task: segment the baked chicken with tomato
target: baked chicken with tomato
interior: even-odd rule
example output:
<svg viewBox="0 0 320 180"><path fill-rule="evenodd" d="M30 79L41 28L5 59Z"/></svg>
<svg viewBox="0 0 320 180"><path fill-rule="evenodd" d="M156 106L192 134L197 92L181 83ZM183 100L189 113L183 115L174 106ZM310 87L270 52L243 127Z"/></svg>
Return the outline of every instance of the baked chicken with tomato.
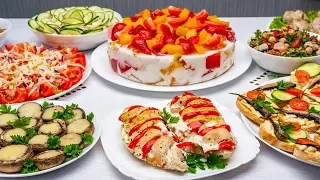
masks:
<svg viewBox="0 0 320 180"><path fill-rule="evenodd" d="M0 50L0 104L7 104L18 103L26 101L30 101L46 97L48 97L61 92L67 90L72 86L78 83L82 78L83 72L86 68L86 59L84 53L78 52L77 48L49 49L42 45L38 48L35 44L23 43L16 44L9 44L5 45L6 50Z"/></svg>
<svg viewBox="0 0 320 180"><path fill-rule="evenodd" d="M110 63L114 72L125 78L141 83L147 84L167 86L184 85L198 83L213 79L221 75L233 66L234 58L233 56L235 47L235 34L228 22L220 20L217 16L211 15L205 10L196 13L184 8L179 8L172 6L167 7L169 8L152 10L146 9L139 13L133 16L124 18L122 22L115 24L109 31L109 44L108 51Z"/></svg>

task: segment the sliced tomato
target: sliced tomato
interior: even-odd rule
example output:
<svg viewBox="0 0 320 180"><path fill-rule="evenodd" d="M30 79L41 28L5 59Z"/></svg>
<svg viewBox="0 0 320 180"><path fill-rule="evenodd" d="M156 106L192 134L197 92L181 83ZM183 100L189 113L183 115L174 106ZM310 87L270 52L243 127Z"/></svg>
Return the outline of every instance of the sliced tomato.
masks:
<svg viewBox="0 0 320 180"><path fill-rule="evenodd" d="M280 38L284 37L284 33L281 31L277 30L273 30L273 34L275 36L273 37Z"/></svg>
<svg viewBox="0 0 320 180"><path fill-rule="evenodd" d="M298 144L309 145L316 146L320 146L320 144L314 141L310 140L306 138L298 138L297 141Z"/></svg>
<svg viewBox="0 0 320 180"><path fill-rule="evenodd" d="M180 98L179 96L175 96L172 100L170 104L172 105L176 103Z"/></svg>
<svg viewBox="0 0 320 180"><path fill-rule="evenodd" d="M38 87L35 91L34 89L34 92L30 95L29 95L27 99L30 100L35 100L39 98L40 96L40 92Z"/></svg>
<svg viewBox="0 0 320 180"><path fill-rule="evenodd" d="M5 47L7 51L9 51L13 49L14 45L12 44L6 44Z"/></svg>
<svg viewBox="0 0 320 180"><path fill-rule="evenodd" d="M309 81L310 79L310 75L307 71L303 70L296 70L295 75L295 76L299 82L304 82L304 83Z"/></svg>
<svg viewBox="0 0 320 180"><path fill-rule="evenodd" d="M146 133L150 130L152 129L156 129L161 130L161 128L157 126L151 126L145 129L141 132L135 137L134 138L130 143L128 146L128 148L133 149L136 147L139 141L145 134Z"/></svg>
<svg viewBox="0 0 320 180"><path fill-rule="evenodd" d="M220 114L216 111L195 111L197 112L192 112L185 114L182 118L184 121L192 118L198 116L202 115L205 116L213 115L214 116L219 116Z"/></svg>
<svg viewBox="0 0 320 180"><path fill-rule="evenodd" d="M154 137L145 144L142 148L142 157L143 159L147 157L148 154L151 150L154 144L161 136L156 136Z"/></svg>
<svg viewBox="0 0 320 180"><path fill-rule="evenodd" d="M40 45L39 54L46 50L46 47L42 44Z"/></svg>
<svg viewBox="0 0 320 180"><path fill-rule="evenodd" d="M168 9L169 14L173 16L179 16L183 9L172 6L169 6Z"/></svg>
<svg viewBox="0 0 320 180"><path fill-rule="evenodd" d="M291 47L296 48L298 48L300 45L302 41L302 36L300 36L298 37L292 41Z"/></svg>
<svg viewBox="0 0 320 180"><path fill-rule="evenodd" d="M191 128L191 132L198 132L199 128L205 123L201 121L195 121L193 122L188 124L188 128L189 126Z"/></svg>
<svg viewBox="0 0 320 180"><path fill-rule="evenodd" d="M139 130L141 126L142 126L146 123L152 121L162 121L163 119L159 117L154 117L156 118L151 118L146 120L142 123L135 126L131 129L130 130L128 134L130 136L135 132Z"/></svg>
<svg viewBox="0 0 320 180"><path fill-rule="evenodd" d="M224 128L228 130L230 132L231 131L231 127L229 125L225 124L224 125L218 126L214 126L208 127L204 129L203 129L198 133L200 136L204 136L209 132L212 130L219 128Z"/></svg>
<svg viewBox="0 0 320 180"><path fill-rule="evenodd" d="M232 141L222 141L224 142L219 143L219 150L232 150L234 148L236 144Z"/></svg>
<svg viewBox="0 0 320 180"><path fill-rule="evenodd" d="M195 15L196 19L206 19L208 17L208 13L204 8L203 10L199 12L199 13Z"/></svg>
<svg viewBox="0 0 320 180"><path fill-rule="evenodd" d="M55 94L55 88L51 85L47 83L44 83L40 85L40 95L43 97L47 97Z"/></svg>
<svg viewBox="0 0 320 180"><path fill-rule="evenodd" d="M0 53L4 53L5 52L1 49L0 48Z"/></svg>
<svg viewBox="0 0 320 180"><path fill-rule="evenodd" d="M291 125L295 126L295 127L294 131L300 130L301 129L301 125L297 122L281 122L281 125Z"/></svg>
<svg viewBox="0 0 320 180"><path fill-rule="evenodd" d="M56 80L55 78L54 85L56 85L58 89L63 90L67 90L72 86L72 82L68 79L66 78L62 79L64 78L57 78Z"/></svg>
<svg viewBox="0 0 320 180"><path fill-rule="evenodd" d="M311 89L310 93L311 91L311 95L312 94L316 96L320 96L320 87L316 87L316 88Z"/></svg>
<svg viewBox="0 0 320 180"><path fill-rule="evenodd" d="M68 78L71 82L72 85L74 85L78 83L82 78L82 74L83 76L82 72L83 72L81 68L79 67L69 66L63 73L64 76Z"/></svg>
<svg viewBox="0 0 320 180"><path fill-rule="evenodd" d="M18 88L14 89L2 89L0 92L0 100L1 104L5 104L18 103L25 101L27 97L27 93L26 89L22 88Z"/></svg>
<svg viewBox="0 0 320 180"><path fill-rule="evenodd" d="M181 143L180 143L176 145L178 148L181 148L190 147L192 148L196 145L192 142L183 142Z"/></svg>
<svg viewBox="0 0 320 180"><path fill-rule="evenodd" d="M309 103L303 100L296 98L291 100L290 100L289 104L292 109L302 111L306 111L308 109Z"/></svg>
<svg viewBox="0 0 320 180"><path fill-rule="evenodd" d="M289 88L284 91L295 96L302 97L304 92L303 91L296 88Z"/></svg>
<svg viewBox="0 0 320 180"><path fill-rule="evenodd" d="M262 97L260 98L265 99L265 95L263 93L256 90L251 90L253 91L248 91L246 94L246 96L250 99L257 99L258 97Z"/></svg>

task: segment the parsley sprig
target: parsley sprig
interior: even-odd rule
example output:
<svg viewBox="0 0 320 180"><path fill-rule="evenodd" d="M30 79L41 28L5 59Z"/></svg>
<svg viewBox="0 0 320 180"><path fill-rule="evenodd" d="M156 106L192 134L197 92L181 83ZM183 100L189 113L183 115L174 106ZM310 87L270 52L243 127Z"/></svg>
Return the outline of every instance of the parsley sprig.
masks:
<svg viewBox="0 0 320 180"><path fill-rule="evenodd" d="M282 90L284 90L295 86L295 84L290 82L286 82L282 80L279 82L278 81L277 88L277 89Z"/></svg>
<svg viewBox="0 0 320 180"><path fill-rule="evenodd" d="M86 116L88 117L86 117L88 121L92 122L92 121L94 117L94 115L91 111L91 113Z"/></svg>
<svg viewBox="0 0 320 180"><path fill-rule="evenodd" d="M60 146L61 141L60 140L59 136L51 135L48 136L48 142L47 140L48 145L48 149L50 150L54 150L59 148Z"/></svg>
<svg viewBox="0 0 320 180"><path fill-rule="evenodd" d="M44 101L42 105L42 108L45 109L55 104L52 103L49 103L46 101Z"/></svg>
<svg viewBox="0 0 320 180"><path fill-rule="evenodd" d="M57 111L59 112L54 112L52 118L55 119L61 119L66 120L70 119L74 117L74 113L73 113L72 109L74 109L78 107L78 104L73 104L73 103L69 106L68 104L66 107L64 111L63 112Z"/></svg>
<svg viewBox="0 0 320 180"><path fill-rule="evenodd" d="M83 149L77 144L73 144L65 146L64 151L65 155L70 158L75 158L77 157L82 153Z"/></svg>
<svg viewBox="0 0 320 180"><path fill-rule="evenodd" d="M169 113L167 112L165 108L163 108L163 110L159 112L159 114L161 117L162 118L168 123L170 124L175 123L177 123L179 121L179 117L177 116L173 116Z"/></svg>
<svg viewBox="0 0 320 180"><path fill-rule="evenodd" d="M0 112L1 114L4 113L17 114L17 110L16 109L12 109L11 106L9 106L2 104L0 107Z"/></svg>
<svg viewBox="0 0 320 180"><path fill-rule="evenodd" d="M85 146L87 146L91 144L92 144L93 140L93 136L91 134L87 133L83 134L80 135L83 141Z"/></svg>
<svg viewBox="0 0 320 180"><path fill-rule="evenodd" d="M320 114L320 110L319 112L315 107L310 107L312 108L308 109L308 113L311 113Z"/></svg>
<svg viewBox="0 0 320 180"><path fill-rule="evenodd" d="M36 129L30 128L29 128L25 130L26 132L26 136L15 135L9 136L12 138L12 142L16 144L28 144L28 141L33 137L38 134L37 133L35 130Z"/></svg>
<svg viewBox="0 0 320 180"><path fill-rule="evenodd" d="M30 117L21 117L21 118L14 121L8 121L7 124L15 128L21 128L29 125L30 123L32 118Z"/></svg>
<svg viewBox="0 0 320 180"><path fill-rule="evenodd" d="M208 169L213 169L217 168L218 169L222 169L226 167L227 165L227 163L223 160L221 155L218 155L211 153L209 155L205 157L205 156L199 154L197 155L189 154L185 156L185 159L188 166L188 171L192 173L196 173L196 169L198 168L202 170L205 170L205 166L207 166Z"/></svg>
<svg viewBox="0 0 320 180"><path fill-rule="evenodd" d="M36 166L32 160L25 160L23 163L23 167L21 171L22 174L26 174L36 172L40 171L39 170L37 166Z"/></svg>
<svg viewBox="0 0 320 180"><path fill-rule="evenodd" d="M276 113L275 109L273 108L270 102L266 101L259 96L255 99L251 101L259 106L259 107L267 109L268 111L272 113Z"/></svg>
<svg viewBox="0 0 320 180"><path fill-rule="evenodd" d="M295 129L295 126L293 124L289 124L285 125L280 124L280 128L288 135ZM293 142L295 143L297 141L294 139L290 138L290 136L288 136L288 139Z"/></svg>

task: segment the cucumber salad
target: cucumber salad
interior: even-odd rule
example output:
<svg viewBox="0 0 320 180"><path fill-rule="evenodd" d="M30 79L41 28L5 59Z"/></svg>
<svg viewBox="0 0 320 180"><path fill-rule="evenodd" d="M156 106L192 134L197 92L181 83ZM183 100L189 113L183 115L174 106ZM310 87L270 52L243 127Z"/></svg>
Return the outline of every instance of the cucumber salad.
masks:
<svg viewBox="0 0 320 180"><path fill-rule="evenodd" d="M74 35L89 34L100 32L113 25L119 22L121 18L119 14L108 8L102 8L98 6L94 6L86 7L80 6L78 7L73 7L53 9L49 11L41 13L28 21L28 25L34 30L48 34Z"/></svg>

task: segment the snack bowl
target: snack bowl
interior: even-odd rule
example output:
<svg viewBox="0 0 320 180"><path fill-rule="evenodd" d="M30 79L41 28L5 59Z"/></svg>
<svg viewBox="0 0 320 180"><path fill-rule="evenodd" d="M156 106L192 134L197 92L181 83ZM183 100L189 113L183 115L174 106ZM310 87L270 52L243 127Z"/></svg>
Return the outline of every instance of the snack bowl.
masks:
<svg viewBox="0 0 320 180"><path fill-rule="evenodd" d="M282 56L272 55L262 52L259 51L251 47L250 47L249 43L251 39L251 38L255 36L253 33L248 39L247 38L246 44L253 59L259 66L269 71L282 74L289 74L295 69L301 65L307 62L313 62L317 61L320 62L320 55L307 57L286 57ZM320 36L320 35L310 32L309 33L310 35L317 36L319 40Z"/></svg>
<svg viewBox="0 0 320 180"><path fill-rule="evenodd" d="M5 29L5 31L1 33L0 34L0 47L4 44L6 36L8 32L11 28L11 24L10 21L9 21L5 19L0 18L0 29Z"/></svg>

